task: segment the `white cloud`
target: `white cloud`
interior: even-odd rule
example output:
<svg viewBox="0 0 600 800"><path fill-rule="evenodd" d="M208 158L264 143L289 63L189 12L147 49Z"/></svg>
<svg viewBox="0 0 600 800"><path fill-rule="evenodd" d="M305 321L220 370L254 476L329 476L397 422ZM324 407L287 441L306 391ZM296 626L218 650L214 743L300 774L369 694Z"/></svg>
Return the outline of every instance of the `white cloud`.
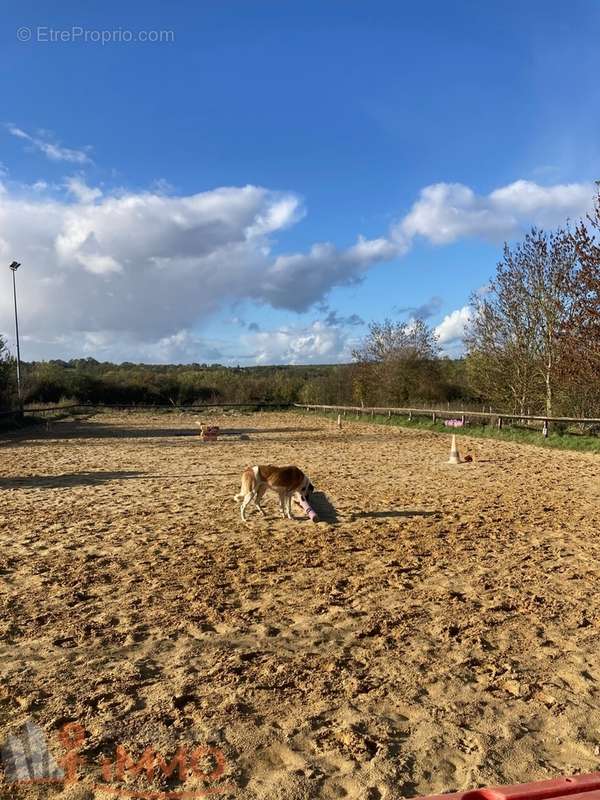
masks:
<svg viewBox="0 0 600 800"><path fill-rule="evenodd" d="M567 184L544 187L530 181L520 180L485 195L478 195L470 188L462 184L439 183L424 188L411 210L394 228L394 235L401 240L411 240L416 236L423 236L438 245L448 244L464 237L479 237L496 241L511 237L532 225L551 227L564 224L567 217L580 218L590 207L594 192L591 184Z"/></svg>
<svg viewBox="0 0 600 800"><path fill-rule="evenodd" d="M123 353L132 351L135 340L141 353L147 344L157 356L166 351L164 342L190 331L225 303L248 299L292 310L306 310L336 285L356 281L374 260L381 258L381 247L360 239L356 248L338 249L329 244L315 245L309 253L275 257L271 252L270 236L294 223L303 213L302 204L294 193L273 192L259 187L226 187L194 195L173 197L152 193L105 196L76 177L66 182L77 203L19 193L0 196L0 239L3 255L23 262L18 278L22 329L34 336L41 350L43 341L60 341L55 355L74 350L69 341L89 351L90 345L100 347L104 337L111 342L123 342ZM12 317L9 292L0 292L0 330L10 331Z"/></svg>
<svg viewBox="0 0 600 800"><path fill-rule="evenodd" d="M340 249L331 243L322 243L314 244L307 253L300 253L277 256L253 291L255 298L268 301L273 307L302 311L307 309L315 302L323 298L332 286L350 285L359 282L370 267L377 263L391 259L398 255L400 251L396 244L386 239L367 240L360 236L357 244L346 249Z"/></svg>
<svg viewBox="0 0 600 800"><path fill-rule="evenodd" d="M494 191L488 196L493 207L519 215L559 215L562 220L572 213L578 214L589 205L590 200L589 189L585 184L562 184L546 187L541 186L533 182L524 180L520 180Z"/></svg>
<svg viewBox="0 0 600 800"><path fill-rule="evenodd" d="M88 164L93 163L87 152L90 148L80 150L63 147L56 143L49 141L41 136L35 136L28 133L14 125L8 123L7 130L14 136L28 142L34 148L40 151L49 159L53 161L64 161L79 164Z"/></svg>
<svg viewBox="0 0 600 800"><path fill-rule="evenodd" d="M132 358L133 353L158 360L180 352L191 360L206 360L193 355L194 348L205 345L191 332L219 308L245 300L302 313L325 299L332 288L359 282L374 265L404 255L417 235L439 245L467 236L505 236L545 219L563 223L566 215L581 216L591 204L594 187L584 184L550 187L519 181L481 197L462 184L439 184L425 188L408 214L386 235L368 240L359 236L355 244L343 249L330 242L315 243L305 252L273 254L273 237L296 223L305 214L300 198L292 192L277 192L254 186L225 187L188 196L170 195L157 191L105 195L78 176L65 179L71 201L14 187L0 194L0 256L24 263L18 277L22 330L32 336L26 358L81 352L92 355L109 341L111 358ZM272 332L244 330L245 342L261 360L327 360L347 351L342 327L324 320L305 328L290 328ZM450 341L464 319L465 308L452 313L438 326L441 339ZM0 291L0 332L13 329L10 291Z"/></svg>
<svg viewBox="0 0 600 800"><path fill-rule="evenodd" d="M79 201L84 204L88 203L92 203L97 199L101 197L103 193L98 187L89 187L83 178L72 176L65 179L65 185L69 192Z"/></svg>
<svg viewBox="0 0 600 800"><path fill-rule="evenodd" d="M471 312L470 306L467 305L455 310L445 316L441 323L436 326L435 332L442 347L455 344L461 342L464 335L467 324L469 323Z"/></svg>
<svg viewBox="0 0 600 800"><path fill-rule="evenodd" d="M100 361L130 361L136 363L227 363L235 360L227 354L232 342L217 341L197 335L187 330L178 331L172 335L154 339L150 338L142 340L129 332L104 330L96 332L85 331L71 332L67 335L38 337L25 334L21 336L21 348L30 360L33 352L38 360L59 358L63 359L92 357Z"/></svg>
<svg viewBox="0 0 600 800"><path fill-rule="evenodd" d="M351 360L351 344L348 334L340 327L333 327L320 319L307 326L292 326L269 331L263 331L242 335L242 343L249 353L247 357L259 364L292 364L315 363L333 363Z"/></svg>

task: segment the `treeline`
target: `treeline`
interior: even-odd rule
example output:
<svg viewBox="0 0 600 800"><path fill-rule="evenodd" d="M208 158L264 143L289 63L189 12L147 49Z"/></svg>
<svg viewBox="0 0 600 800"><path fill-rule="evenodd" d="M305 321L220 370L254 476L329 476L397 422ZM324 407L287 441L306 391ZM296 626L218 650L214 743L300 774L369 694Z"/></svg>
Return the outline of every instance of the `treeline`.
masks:
<svg viewBox="0 0 600 800"><path fill-rule="evenodd" d="M216 365L165 365L113 364L89 359L25 363L22 368L24 399L25 404L53 404L67 400L87 404L166 405L193 405L207 403L308 403L349 404L357 402L363 373L361 365L270 366L241 368ZM432 400L438 398L448 400L464 396L466 381L465 363L445 360L437 372L437 382L422 388L422 392L412 395L413 399ZM4 386L11 389L13 406L15 400L12 379L13 370L8 370L10 381ZM11 405L6 391L3 406Z"/></svg>

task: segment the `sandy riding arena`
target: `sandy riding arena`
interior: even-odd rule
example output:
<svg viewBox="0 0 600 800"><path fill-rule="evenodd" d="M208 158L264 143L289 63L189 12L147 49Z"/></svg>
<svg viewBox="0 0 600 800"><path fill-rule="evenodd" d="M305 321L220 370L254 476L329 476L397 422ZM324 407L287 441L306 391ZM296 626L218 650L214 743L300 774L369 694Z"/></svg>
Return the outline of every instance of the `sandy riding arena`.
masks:
<svg viewBox="0 0 600 800"><path fill-rule="evenodd" d="M111 413L0 438L0 745L30 721L40 728L65 778L52 783L10 785L5 774L0 780L1 798L186 798L211 796L268 800L360 799L385 800L488 784L528 781L600 767L600 460L594 456L460 437L459 446L474 457L472 464L448 465L449 436L353 422L338 431L334 422L311 414L205 414L207 424L220 426L218 440L202 442L192 415ZM250 507L248 524L242 524L234 499L244 465L257 463L296 464L308 473L317 490L313 504L323 521L313 525L296 506L296 521L281 519L275 494L265 495L265 520Z"/></svg>

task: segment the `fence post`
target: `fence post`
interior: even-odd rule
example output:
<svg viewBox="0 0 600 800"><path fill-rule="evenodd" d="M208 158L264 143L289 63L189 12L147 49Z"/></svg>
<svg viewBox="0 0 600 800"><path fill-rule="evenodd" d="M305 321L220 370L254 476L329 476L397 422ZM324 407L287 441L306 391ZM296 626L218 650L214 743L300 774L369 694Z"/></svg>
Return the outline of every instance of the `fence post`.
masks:
<svg viewBox="0 0 600 800"><path fill-rule="evenodd" d="M465 414L461 415L461 423L464 428L465 422Z"/></svg>
<svg viewBox="0 0 600 800"><path fill-rule="evenodd" d="M436 411L432 412L432 420L434 424L436 421Z"/></svg>
<svg viewBox="0 0 600 800"><path fill-rule="evenodd" d="M548 437L549 429L549 423L547 419L545 419L543 423L542 433L545 439Z"/></svg>
<svg viewBox="0 0 600 800"><path fill-rule="evenodd" d="M497 425L498 430L500 430L502 427L502 417L500 416L498 416Z"/></svg>
<svg viewBox="0 0 600 800"><path fill-rule="evenodd" d="M412 421L412 412L410 409L408 415L408 420L411 421Z"/></svg>

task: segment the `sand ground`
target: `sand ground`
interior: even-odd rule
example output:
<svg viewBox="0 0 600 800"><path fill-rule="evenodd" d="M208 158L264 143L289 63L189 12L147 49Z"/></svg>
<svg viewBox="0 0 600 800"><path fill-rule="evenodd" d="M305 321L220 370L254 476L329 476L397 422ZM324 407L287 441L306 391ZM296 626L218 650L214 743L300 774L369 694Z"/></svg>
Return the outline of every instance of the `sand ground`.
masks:
<svg viewBox="0 0 600 800"><path fill-rule="evenodd" d="M76 784L9 787L0 777L0 797L91 799L154 789L260 800L331 798L385 800L491 784L527 781L600 767L600 461L597 456L461 437L459 444L474 456L473 464L447 465L449 436L348 422L340 433L329 419L297 414L205 415L226 432L216 443L201 443L191 415L122 413L63 423L0 440L0 743L30 718L43 728L58 758L57 730L70 721L86 729ZM244 526L233 498L246 463L299 464L320 491L314 502L326 521L282 520L274 496L266 501L267 519L253 513ZM148 746L170 757L180 745L213 745L225 754L225 774L210 781L130 774L104 784L99 765L121 745L138 758Z"/></svg>

